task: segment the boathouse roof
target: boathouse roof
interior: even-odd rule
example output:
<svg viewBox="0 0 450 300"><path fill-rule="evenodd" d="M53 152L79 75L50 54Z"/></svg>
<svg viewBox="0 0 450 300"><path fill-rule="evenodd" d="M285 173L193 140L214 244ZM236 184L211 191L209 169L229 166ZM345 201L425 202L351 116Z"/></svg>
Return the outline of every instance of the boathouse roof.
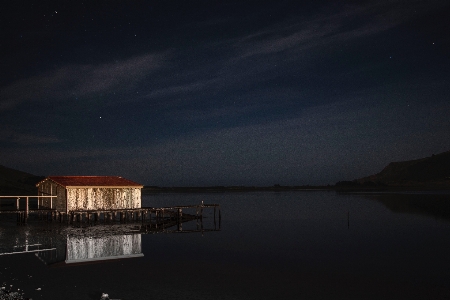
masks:
<svg viewBox="0 0 450 300"><path fill-rule="evenodd" d="M109 187L119 188L130 187L139 188L143 188L143 185L137 183L119 176L49 176L35 185L38 186L44 182L49 180L54 182L66 188L74 187L78 188L83 187L100 187L104 188Z"/></svg>

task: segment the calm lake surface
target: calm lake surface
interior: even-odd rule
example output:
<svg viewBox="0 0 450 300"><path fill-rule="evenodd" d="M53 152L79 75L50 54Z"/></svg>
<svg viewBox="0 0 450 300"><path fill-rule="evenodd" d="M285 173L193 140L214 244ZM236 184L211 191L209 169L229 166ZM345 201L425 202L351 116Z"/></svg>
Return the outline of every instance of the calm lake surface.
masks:
<svg viewBox="0 0 450 300"><path fill-rule="evenodd" d="M218 203L221 207L220 231L206 231L219 228L210 211L206 213L202 225L205 232L175 233L176 228L170 228L165 232L149 234L135 234L133 225L121 226L102 225L92 228L76 228L32 220L28 225L18 226L12 216L0 215L0 253L21 252L29 245L28 250L48 248L52 250L30 253L0 255L0 283L25 292L25 296L34 299L100 299L102 293L107 293L111 299L129 300L134 299L450 299L450 193L342 194L327 191L297 192L166 194L143 195L143 206L157 207L205 203ZM200 227L195 220L183 224L183 231L195 230ZM82 262L89 258L96 257L94 262ZM123 259L109 258L128 257Z"/></svg>

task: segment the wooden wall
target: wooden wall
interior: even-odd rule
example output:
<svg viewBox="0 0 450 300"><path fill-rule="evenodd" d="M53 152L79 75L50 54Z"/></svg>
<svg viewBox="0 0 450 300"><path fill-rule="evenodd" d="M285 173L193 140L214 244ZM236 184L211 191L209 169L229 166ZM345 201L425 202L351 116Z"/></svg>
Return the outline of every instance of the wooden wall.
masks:
<svg viewBox="0 0 450 300"><path fill-rule="evenodd" d="M52 202L52 208L56 208L59 212L60 211L66 212L66 197L65 188L51 181L46 180L39 185L38 190L38 196L59 196L50 200L52 198L43 198L39 200L39 206L44 207L50 208L51 200Z"/></svg>
<svg viewBox="0 0 450 300"><path fill-rule="evenodd" d="M67 188L68 208L70 210L83 210L106 209L141 208L141 188Z"/></svg>

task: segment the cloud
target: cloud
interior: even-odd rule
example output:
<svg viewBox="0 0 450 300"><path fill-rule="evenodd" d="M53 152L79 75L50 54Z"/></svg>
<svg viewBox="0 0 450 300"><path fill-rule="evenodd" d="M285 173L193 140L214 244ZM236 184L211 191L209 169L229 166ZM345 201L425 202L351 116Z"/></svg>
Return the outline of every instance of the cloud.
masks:
<svg viewBox="0 0 450 300"><path fill-rule="evenodd" d="M436 152L449 150L450 144L447 139L449 122L447 117L450 112L450 106L444 101L434 104L417 102L413 111L406 111L402 103L370 101L370 106L365 99L358 96L353 99L304 109L300 116L288 119L191 133L182 137L175 137L155 143L133 147L127 145L105 148L91 148L85 144L86 149L73 147L66 149L43 146L10 150L2 149L2 160L19 163L18 168L39 174L98 175L121 175L145 184L160 185L187 185L198 184L207 185L256 184L324 184L361 177L380 171L390 161L418 158L431 155L430 151ZM428 115L427 120L421 120L404 114ZM39 162L34 159L35 153L39 153ZM418 120L415 126L410 120Z"/></svg>
<svg viewBox="0 0 450 300"><path fill-rule="evenodd" d="M30 146L30 145L37 146L35 145L55 144L61 142L61 140L54 136L42 135L23 133L15 131L10 128L3 128L0 131L0 142L3 143L5 142L11 145Z"/></svg>
<svg viewBox="0 0 450 300"><path fill-rule="evenodd" d="M400 1L378 1L371 4L352 5L325 7L323 13L311 16L294 18L285 20L244 36L201 43L196 46L200 53L208 52L209 61L202 57L198 58L198 64L189 65L188 69L176 68L176 75L165 79L166 83L157 82L151 92L146 94L146 98L158 99L165 98L164 104L161 100L159 105L177 105L188 101L193 104L206 97L216 97L221 94L225 94L231 97L229 91L237 91L242 94L241 89L248 92L253 84L265 82L285 76L294 65L293 75L307 69L313 70L315 64L324 52L340 43L346 43L350 40L372 36L395 27L430 9L436 9L439 5L429 8L420 1L412 1L409 5L405 5ZM174 52L174 59L183 60L185 48ZM277 54L287 51L294 55L285 54L278 60ZM360 64L354 72L363 73ZM210 49L221 49L212 55ZM365 68L375 68L372 64ZM221 20L222 26L226 22ZM282 67L277 70L277 65ZM307 86L302 89L308 90Z"/></svg>
<svg viewBox="0 0 450 300"><path fill-rule="evenodd" d="M174 95L198 92L215 85L218 83L218 79L209 79L205 80L202 79L192 82L184 84L175 84L170 87L163 88L157 89L144 96L149 98L164 97L169 97Z"/></svg>
<svg viewBox="0 0 450 300"><path fill-rule="evenodd" d="M447 4L443 2L436 2L434 6L427 5L422 1L410 1L407 6L401 1L379 1L371 4L353 5L346 5L339 9L332 8L327 8L325 14L318 14L299 21L292 19L244 37L235 40L234 45L239 54L237 59L244 59L256 55L263 55L274 54L289 50L302 51L316 47L322 46L377 34L395 27L430 9L435 9ZM337 10L330 13L330 9Z"/></svg>
<svg viewBox="0 0 450 300"><path fill-rule="evenodd" d="M107 92L115 88L123 88L128 89L137 84L149 74L161 68L165 63L167 56L167 54L148 54L127 59L127 60L97 65L67 65L54 70L12 83L8 86L4 87L0 90L0 111L9 110L24 102L37 101L57 101L66 100L71 97L88 96L96 93Z"/></svg>

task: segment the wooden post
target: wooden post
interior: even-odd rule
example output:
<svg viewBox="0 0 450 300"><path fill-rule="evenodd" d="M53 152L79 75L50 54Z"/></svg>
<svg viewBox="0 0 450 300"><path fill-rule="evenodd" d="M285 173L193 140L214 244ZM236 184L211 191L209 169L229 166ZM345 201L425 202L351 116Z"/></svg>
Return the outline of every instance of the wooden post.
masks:
<svg viewBox="0 0 450 300"><path fill-rule="evenodd" d="M214 206L214 228L216 231L216 206Z"/></svg>
<svg viewBox="0 0 450 300"><path fill-rule="evenodd" d="M17 196L16 203L16 210L19 210L19 202L20 198L18 197Z"/></svg>
<svg viewBox="0 0 450 300"><path fill-rule="evenodd" d="M178 208L178 221L177 223L178 227L178 231L182 231L182 209L180 208Z"/></svg>
<svg viewBox="0 0 450 300"><path fill-rule="evenodd" d="M29 197L26 197L26 216L25 214L26 220L28 218L29 210Z"/></svg>

